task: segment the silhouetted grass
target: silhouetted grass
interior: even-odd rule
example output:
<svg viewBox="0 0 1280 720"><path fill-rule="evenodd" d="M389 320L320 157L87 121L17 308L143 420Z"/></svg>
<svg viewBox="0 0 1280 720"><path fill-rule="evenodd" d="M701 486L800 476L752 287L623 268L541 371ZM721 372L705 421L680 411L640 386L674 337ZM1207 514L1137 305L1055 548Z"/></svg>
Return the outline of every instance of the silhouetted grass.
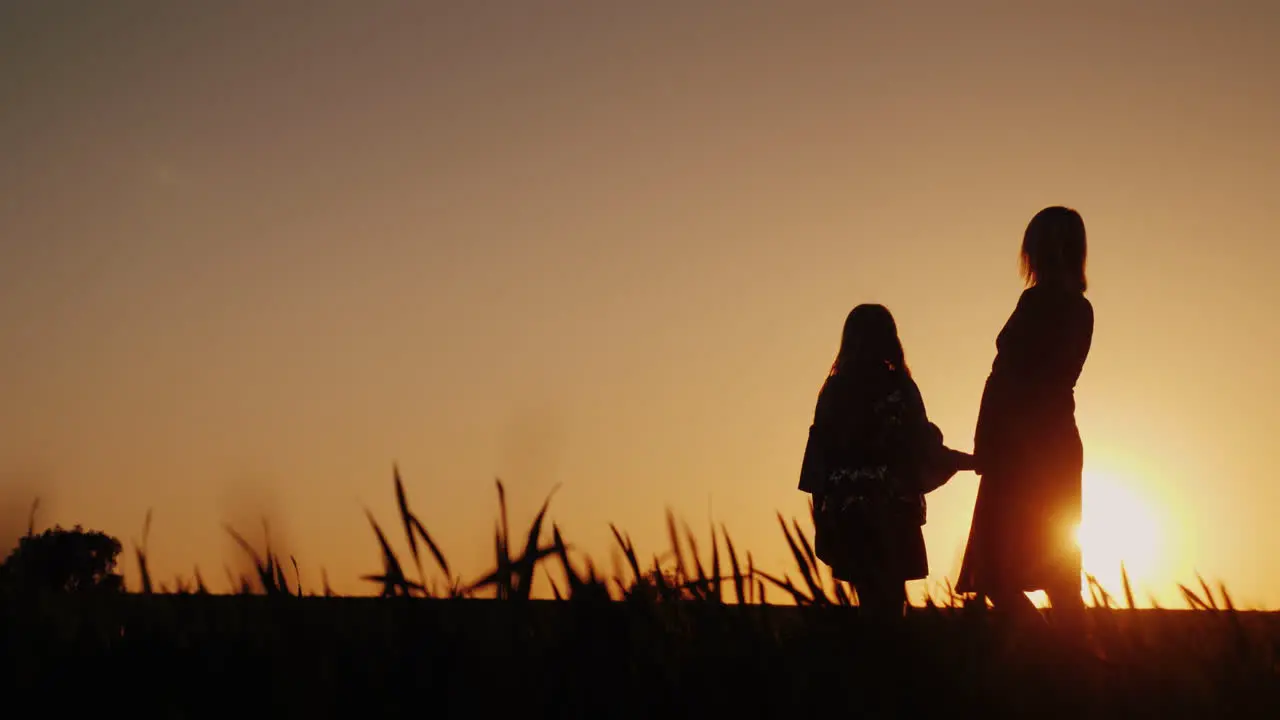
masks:
<svg viewBox="0 0 1280 720"><path fill-rule="evenodd" d="M496 483L499 506L492 568L468 583L460 577L412 507L397 468L393 487L412 566L401 560L376 517L367 512L382 568L364 577L379 591L376 598L334 598L322 572L323 597L305 593L295 560L291 578L271 547L269 528L263 526L263 553L230 526L227 531L254 563L255 577L232 578L242 596L210 596L200 574L169 589L152 583L146 557L150 512L136 551L142 593L92 601L52 596L36 604L7 597L3 604L4 651L20 668L5 679L12 696L44 692L74 676L107 688L124 684L149 715L184 716L235 713L335 716L396 714L621 717L716 715L768 717L810 714L921 716L940 712L1065 717L1280 716L1280 618L1237 610L1225 587L1180 587L1191 611L1137 610L1127 574L1122 570L1124 609L1090 576L1089 648L1042 628L1007 628L983 608L964 605L954 591L910 609L900 621L875 623L858 614L856 592L817 561L810 538L798 521L777 518L795 567L780 575L764 572L735 546L726 527L711 526L704 540L667 512L668 551L644 558L627 533L610 525L624 564L609 576L574 551L549 515L553 489L524 532L512 533L503 483ZM538 574L548 580L554 600L534 600L531 586ZM770 587L793 606L769 605Z"/></svg>

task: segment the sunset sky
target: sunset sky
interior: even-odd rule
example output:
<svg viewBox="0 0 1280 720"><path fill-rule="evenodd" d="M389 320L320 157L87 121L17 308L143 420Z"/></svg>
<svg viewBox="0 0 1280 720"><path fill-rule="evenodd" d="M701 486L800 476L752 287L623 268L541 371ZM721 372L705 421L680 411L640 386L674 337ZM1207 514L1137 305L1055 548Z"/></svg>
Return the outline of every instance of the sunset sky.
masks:
<svg viewBox="0 0 1280 720"><path fill-rule="evenodd" d="M795 483L814 402L852 305L880 301L893 311L930 413L952 446L968 450L995 338L1021 291L1016 256L1024 224L1044 205L1074 206L1088 224L1090 292L1097 319L1092 352L1076 392L1086 452L1086 569L1109 578L1127 558L1141 588L1177 605L1176 581L1225 580L1241 605L1280 607L1280 405L1276 216L1280 200L1280 4L1242 0L1063 2L646 2L281 2L4 2L0 11L0 534L15 540L37 495L39 526L83 524L132 541L152 508L151 561L162 580L199 569L218 590L239 559L221 523L257 539L266 513L279 549L297 556L305 584L318 588L322 565L339 592L369 592L359 575L379 570L379 551L362 509L395 526L392 463L399 463L418 514L469 580L489 569L499 476L521 532L556 482L551 512L570 540L608 566L611 520L630 532L645 556L665 550L668 505L705 539L712 518L769 569L790 565L775 515L808 512ZM931 587L956 574L979 480L966 472L928 498Z"/></svg>

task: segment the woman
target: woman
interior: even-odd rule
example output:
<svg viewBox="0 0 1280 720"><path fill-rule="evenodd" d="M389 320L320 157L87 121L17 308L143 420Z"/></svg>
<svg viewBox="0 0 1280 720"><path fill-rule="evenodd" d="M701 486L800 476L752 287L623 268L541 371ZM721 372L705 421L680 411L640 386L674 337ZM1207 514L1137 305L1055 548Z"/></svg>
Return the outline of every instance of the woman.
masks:
<svg viewBox="0 0 1280 720"><path fill-rule="evenodd" d="M1023 613L1036 610L1024 592L1044 590L1056 614L1071 622L1082 621L1081 558L1073 535L1081 519L1083 450L1075 418L1074 388L1091 346L1094 318L1092 306L1086 298L1086 230L1080 214L1066 207L1048 207L1034 216L1025 230L1021 251L1021 270L1027 286L996 341L997 354L984 389L974 442L975 469L981 477L972 525L957 585L959 593L973 592L990 599L996 607Z"/></svg>
<svg viewBox="0 0 1280 720"><path fill-rule="evenodd" d="M928 564L921 526L925 523L925 494L942 485L959 469L971 466L972 457L943 447L941 431L928 420L921 396L908 368L892 314L882 305L863 304L852 309L846 320L838 353L818 398L801 475L800 489L814 496L815 554L832 568L834 577L851 583L863 611L901 616L906 599L905 582L927 576Z"/></svg>

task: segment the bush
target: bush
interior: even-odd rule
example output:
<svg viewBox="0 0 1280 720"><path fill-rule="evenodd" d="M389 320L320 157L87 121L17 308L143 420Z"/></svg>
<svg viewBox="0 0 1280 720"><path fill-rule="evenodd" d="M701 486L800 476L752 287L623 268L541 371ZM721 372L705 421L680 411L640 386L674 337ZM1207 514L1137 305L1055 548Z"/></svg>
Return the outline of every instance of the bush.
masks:
<svg viewBox="0 0 1280 720"><path fill-rule="evenodd" d="M0 566L0 583L12 590L64 593L119 592L123 589L123 577L115 572L117 559L123 547L118 539L99 531L86 530L78 525L69 530L56 526L37 535L28 532Z"/></svg>

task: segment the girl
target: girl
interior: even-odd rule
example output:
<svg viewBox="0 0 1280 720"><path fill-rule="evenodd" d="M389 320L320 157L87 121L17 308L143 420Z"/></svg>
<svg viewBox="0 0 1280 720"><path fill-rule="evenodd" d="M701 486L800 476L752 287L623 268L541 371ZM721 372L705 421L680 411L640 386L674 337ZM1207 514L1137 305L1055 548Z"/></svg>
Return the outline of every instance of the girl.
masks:
<svg viewBox="0 0 1280 720"><path fill-rule="evenodd" d="M908 368L893 316L883 305L865 304L855 307L846 318L839 351L819 395L801 473L800 489L814 496L815 554L832 569L833 576L854 586L861 609L878 614L902 615L906 598L905 583L928 575L928 564L921 526L925 523L925 494L938 488L960 469L971 469L972 456L944 447L940 430L928 420L922 398Z"/></svg>

